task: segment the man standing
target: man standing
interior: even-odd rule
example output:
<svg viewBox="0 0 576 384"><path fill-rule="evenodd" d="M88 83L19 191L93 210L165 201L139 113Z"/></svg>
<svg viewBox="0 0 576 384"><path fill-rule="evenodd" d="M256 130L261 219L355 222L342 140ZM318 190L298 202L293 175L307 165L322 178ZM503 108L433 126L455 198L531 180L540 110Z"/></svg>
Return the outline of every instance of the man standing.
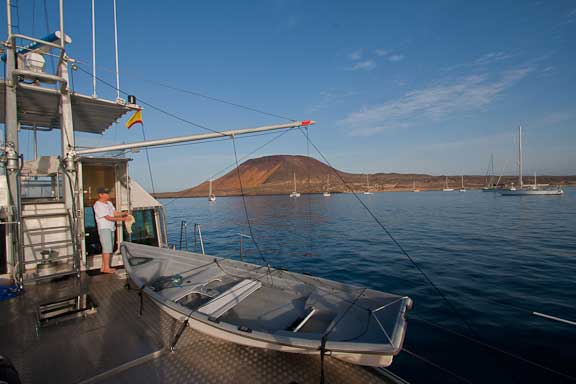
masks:
<svg viewBox="0 0 576 384"><path fill-rule="evenodd" d="M98 199L93 207L95 215L99 237L102 248L102 259L101 272L106 273L113 273L115 270L110 267L111 255L113 251L115 230L116 230L116 222L126 221L128 214L126 213L116 211L114 206L110 201L110 189L102 187L97 189L98 195Z"/></svg>

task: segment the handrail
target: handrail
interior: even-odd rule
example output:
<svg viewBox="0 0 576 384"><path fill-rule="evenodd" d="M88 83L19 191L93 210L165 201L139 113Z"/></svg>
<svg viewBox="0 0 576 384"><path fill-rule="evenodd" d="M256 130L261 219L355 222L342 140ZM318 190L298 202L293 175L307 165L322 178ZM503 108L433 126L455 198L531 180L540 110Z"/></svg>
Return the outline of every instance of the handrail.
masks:
<svg viewBox="0 0 576 384"><path fill-rule="evenodd" d="M11 37L13 41L12 44L18 38L35 42L35 43L47 45L51 47L59 49L63 49L63 47L59 44L57 44L40 39L25 35L21 34L12 34ZM59 39L61 37L55 34L60 32L58 31L53 34L54 35ZM25 49L29 50L30 48L26 47ZM65 36L65 41L66 39L69 36ZM52 36L53 35L49 35L48 37Z"/></svg>

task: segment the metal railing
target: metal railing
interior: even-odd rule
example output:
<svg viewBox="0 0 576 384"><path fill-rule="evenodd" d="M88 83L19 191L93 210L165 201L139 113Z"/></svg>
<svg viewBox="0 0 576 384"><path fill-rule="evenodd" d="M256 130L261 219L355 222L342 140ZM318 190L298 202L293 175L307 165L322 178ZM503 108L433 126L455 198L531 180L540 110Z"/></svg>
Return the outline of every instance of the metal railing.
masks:
<svg viewBox="0 0 576 384"><path fill-rule="evenodd" d="M197 253L198 245L200 245L201 254L205 255L205 252L203 238L201 230L201 225L195 223L193 229L194 238L193 239L193 251ZM188 225L186 221L182 220L180 227L180 233L179 248L180 250L184 249L187 250L189 249L188 238Z"/></svg>

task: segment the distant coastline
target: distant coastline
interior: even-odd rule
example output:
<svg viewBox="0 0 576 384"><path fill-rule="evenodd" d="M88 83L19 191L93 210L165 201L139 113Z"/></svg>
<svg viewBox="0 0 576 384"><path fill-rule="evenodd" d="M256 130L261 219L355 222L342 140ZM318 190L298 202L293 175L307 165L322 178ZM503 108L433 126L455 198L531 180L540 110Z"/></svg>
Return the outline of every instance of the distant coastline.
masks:
<svg viewBox="0 0 576 384"><path fill-rule="evenodd" d="M253 196L262 195L286 195L293 191L294 187L293 179L296 174L296 190L303 194L320 194L328 189L333 193L351 193L346 184L355 192L402 192L411 191L415 188L421 191L443 190L447 181L449 187L458 190L462 185L462 175L440 175L387 173L361 174L349 173L337 170L315 159L306 156L276 155L248 160L239 166L244 194ZM237 196L241 194L237 168L214 180L212 187L215 196ZM208 196L208 180L196 186L179 191L157 193L153 195L158 198L183 198ZM576 175L560 176L543 175L537 177L538 184L564 185L576 185ZM464 188L468 190L481 189L486 186L489 177L482 175L464 175ZM517 176L502 176L499 185L516 185L518 180ZM524 184L533 183L533 177L524 177Z"/></svg>

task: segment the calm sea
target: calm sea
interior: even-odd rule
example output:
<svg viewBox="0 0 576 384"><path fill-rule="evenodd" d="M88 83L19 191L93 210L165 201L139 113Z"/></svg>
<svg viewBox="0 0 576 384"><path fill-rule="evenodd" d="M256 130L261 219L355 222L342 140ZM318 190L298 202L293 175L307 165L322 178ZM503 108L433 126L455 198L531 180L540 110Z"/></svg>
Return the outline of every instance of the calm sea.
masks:
<svg viewBox="0 0 576 384"><path fill-rule="evenodd" d="M544 383L571 382L567 378L529 364L495 349L500 349L573 377L576 377L576 327L533 316L534 311L576 321L576 188L567 188L561 197L543 196L507 197L479 191L457 192L381 193L360 196L469 324L474 336L463 321L366 212L352 194L336 194L329 198L315 195L292 199L286 196L245 197L255 237L268 262L275 266L412 297L415 305L408 317L409 323L405 347L410 353L402 352L390 369L413 383L447 383L463 381L488 383L535 382ZM168 216L170 242L178 246L180 242L180 222L185 219L189 225L188 246L193 249L192 225L201 223L206 253L238 259L240 234L250 234L241 197L220 198L212 205L205 198L165 200ZM245 238L244 249L248 261L262 262L253 244ZM466 337L479 338L483 344L473 342Z"/></svg>

